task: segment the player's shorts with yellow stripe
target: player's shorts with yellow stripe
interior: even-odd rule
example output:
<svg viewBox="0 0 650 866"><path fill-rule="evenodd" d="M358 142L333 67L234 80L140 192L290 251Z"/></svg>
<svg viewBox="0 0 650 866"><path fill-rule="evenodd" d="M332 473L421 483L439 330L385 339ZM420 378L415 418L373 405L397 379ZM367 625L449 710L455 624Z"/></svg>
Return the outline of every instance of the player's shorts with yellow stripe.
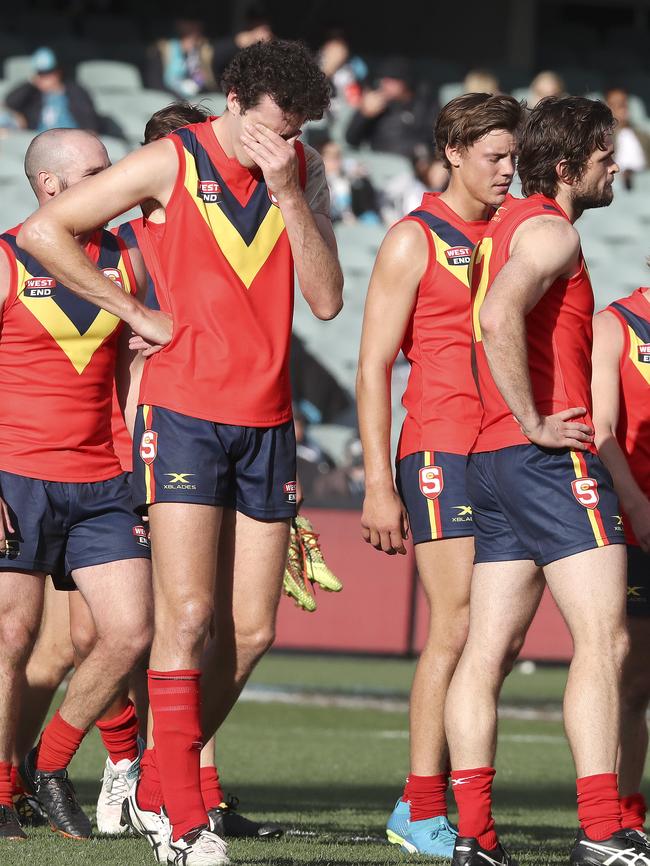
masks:
<svg viewBox="0 0 650 866"><path fill-rule="evenodd" d="M438 451L421 451L406 456L398 461L396 469L396 484L409 516L411 536L415 544L446 538L473 536L472 510L469 503L465 483L467 456Z"/></svg>
<svg viewBox="0 0 650 866"><path fill-rule="evenodd" d="M610 474L596 455L588 452L544 449L532 444L507 447L495 451L471 453L468 461L467 488L474 519L475 562L532 560L540 567L580 552L625 541L619 506Z"/></svg>

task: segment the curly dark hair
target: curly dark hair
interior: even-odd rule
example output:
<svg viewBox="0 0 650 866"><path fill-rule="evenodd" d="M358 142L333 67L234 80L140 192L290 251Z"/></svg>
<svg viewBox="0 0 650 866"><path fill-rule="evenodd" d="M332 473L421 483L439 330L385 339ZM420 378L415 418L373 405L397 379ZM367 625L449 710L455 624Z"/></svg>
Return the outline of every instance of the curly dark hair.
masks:
<svg viewBox="0 0 650 866"><path fill-rule="evenodd" d="M459 146L465 150L492 131L503 130L516 134L523 119L524 108L514 97L502 94L469 93L457 97L448 102L441 110L434 128L434 137L437 153L447 169L451 168L444 151L447 146Z"/></svg>
<svg viewBox="0 0 650 866"><path fill-rule="evenodd" d="M308 120L320 119L330 103L331 88L328 80L305 45L299 42L284 40L275 40L268 42L258 42L240 51L224 71L221 82L223 93L235 92L242 110L246 111L256 105L264 95L268 94L284 113L303 117Z"/></svg>
<svg viewBox="0 0 650 866"><path fill-rule="evenodd" d="M581 178L593 153L598 150L605 150L605 137L613 131L615 123L612 113L604 102L583 97L570 96L566 97L548 97L542 100L532 109L525 122L521 133L518 161L518 170L522 183L522 190L525 197L539 192L551 198L556 196L559 184L556 168L559 162L566 161L566 179L574 181Z"/></svg>

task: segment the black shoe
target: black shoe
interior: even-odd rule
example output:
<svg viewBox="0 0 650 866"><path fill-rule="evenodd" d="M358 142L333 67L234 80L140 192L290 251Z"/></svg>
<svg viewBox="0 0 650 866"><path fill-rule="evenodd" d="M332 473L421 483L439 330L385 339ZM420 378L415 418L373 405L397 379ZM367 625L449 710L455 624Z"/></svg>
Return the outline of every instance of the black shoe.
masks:
<svg viewBox="0 0 650 866"><path fill-rule="evenodd" d="M20 825L16 811L12 808L0 804L0 839L15 840L26 840L27 837Z"/></svg>
<svg viewBox="0 0 650 866"><path fill-rule="evenodd" d="M650 844L646 838L636 830L628 829L623 829L616 832L609 838L601 841L590 840L582 830L578 832L575 843L570 856L570 863L574 866L601 866L601 864L633 863L637 866L650 866Z"/></svg>
<svg viewBox="0 0 650 866"><path fill-rule="evenodd" d="M91 822L79 805L73 785L65 769L49 772L37 770L35 764L36 749L32 749L23 760L20 769L20 773L27 791L34 796L46 816L51 829L64 837L76 839L88 839L91 834Z"/></svg>
<svg viewBox="0 0 650 866"><path fill-rule="evenodd" d="M19 821L22 827L38 827L47 825L48 821L38 802L33 796L24 793L17 796L14 800L14 808L18 816Z"/></svg>
<svg viewBox="0 0 650 866"><path fill-rule="evenodd" d="M518 861L514 859L506 849L499 843L495 849L489 850L482 848L475 837L460 837L456 839L451 866L518 866Z"/></svg>
<svg viewBox="0 0 650 866"><path fill-rule="evenodd" d="M283 834L283 830L279 825L269 822L260 823L247 818L241 815L236 811L239 804L237 797L231 797L227 803L223 803L219 806L208 811L211 827L214 832L221 837L238 838L256 838L265 839L278 838Z"/></svg>

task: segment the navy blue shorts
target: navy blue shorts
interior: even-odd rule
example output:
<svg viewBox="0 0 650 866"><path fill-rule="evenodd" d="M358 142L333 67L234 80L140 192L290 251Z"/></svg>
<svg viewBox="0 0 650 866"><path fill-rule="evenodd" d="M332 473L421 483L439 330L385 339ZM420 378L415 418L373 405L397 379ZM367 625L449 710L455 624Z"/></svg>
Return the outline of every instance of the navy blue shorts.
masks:
<svg viewBox="0 0 650 866"><path fill-rule="evenodd" d="M473 519L466 488L467 456L437 451L424 451L408 455L396 463L396 486L408 513L412 539L415 544L445 538L473 536Z"/></svg>
<svg viewBox="0 0 650 866"><path fill-rule="evenodd" d="M278 426L263 428L230 425L197 419L157 406L140 406L137 413L134 434L134 467L132 483L134 503L138 512L144 513L149 505L161 502L177 502L203 504L231 508L257 519L274 520L290 518L296 516L296 446L293 420Z"/></svg>
<svg viewBox="0 0 650 866"><path fill-rule="evenodd" d="M583 551L616 543L625 543L618 501L613 489L611 477L599 458L591 453L547 450L532 444L513 446L494 451L471 453L468 463L467 487L474 518L475 562L532 560L540 567Z"/></svg>
<svg viewBox="0 0 650 866"><path fill-rule="evenodd" d="M8 537L8 548L6 552L0 550L0 571L34 571L52 575L56 587L60 589L75 589L71 574L75 569L134 558L150 558L150 545L147 530L134 512L127 475L123 474L105 481L65 483L39 480L0 470L0 493L9 507L16 532Z"/></svg>
<svg viewBox="0 0 650 866"><path fill-rule="evenodd" d="M645 553L640 546L627 545L628 571L627 615L633 617L650 617L650 555Z"/></svg>

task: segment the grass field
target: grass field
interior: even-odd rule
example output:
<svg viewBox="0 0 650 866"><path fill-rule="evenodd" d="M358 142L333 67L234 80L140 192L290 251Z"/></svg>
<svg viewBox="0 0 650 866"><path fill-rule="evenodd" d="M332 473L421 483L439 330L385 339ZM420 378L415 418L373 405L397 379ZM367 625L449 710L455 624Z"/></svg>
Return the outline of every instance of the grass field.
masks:
<svg viewBox="0 0 650 866"><path fill-rule="evenodd" d="M300 700L314 691L355 695L390 695L393 708L407 695L413 668L412 662L274 655L265 659L256 672L250 697L263 687L265 702L242 700L224 727L218 742L220 772L226 791L238 794L243 813L281 821L287 832L283 839L271 842L231 842L229 855L236 864L287 866L303 864L396 864L416 860L384 842L384 823L403 784L408 758L405 710L313 705ZM495 791L496 820L506 843L526 866L566 863L575 827L573 767L559 721L506 719L502 720ZM153 864L150 848L144 840L95 838L88 842L70 842L44 830L31 831L28 843L0 843L0 865L63 866ZM561 669L540 669L529 675L515 671L509 679L504 695L504 706L558 710L566 672ZM86 739L70 770L83 804L92 814L105 756L95 731ZM287 693L295 692L298 703L287 703ZM284 702L270 700L275 689Z"/></svg>

